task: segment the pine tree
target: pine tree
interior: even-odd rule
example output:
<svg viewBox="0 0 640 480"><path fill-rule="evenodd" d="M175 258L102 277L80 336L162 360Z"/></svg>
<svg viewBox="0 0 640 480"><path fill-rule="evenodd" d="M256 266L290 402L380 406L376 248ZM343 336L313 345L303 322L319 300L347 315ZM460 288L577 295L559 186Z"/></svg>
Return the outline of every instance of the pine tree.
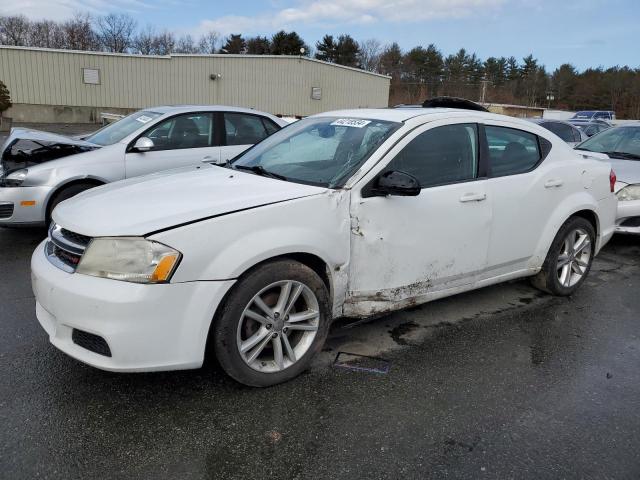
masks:
<svg viewBox="0 0 640 480"><path fill-rule="evenodd" d="M227 54L242 54L246 53L246 42L240 34L231 34L227 39L220 51L220 53Z"/></svg>
<svg viewBox="0 0 640 480"><path fill-rule="evenodd" d="M337 45L332 35L324 35L323 39L316 43L316 50L315 58L324 61L335 63L337 59Z"/></svg>
<svg viewBox="0 0 640 480"><path fill-rule="evenodd" d="M2 116L2 113L12 106L12 102L11 104L10 94L8 89L4 83L0 79L0 116Z"/></svg>
<svg viewBox="0 0 640 480"><path fill-rule="evenodd" d="M266 37L257 36L250 38L246 41L246 48L248 54L257 55L266 55L271 53L271 44L270 40Z"/></svg>
<svg viewBox="0 0 640 480"><path fill-rule="evenodd" d="M342 65L353 67L359 67L358 59L360 51L358 43L349 35L339 35L336 51L337 52L335 63Z"/></svg>
<svg viewBox="0 0 640 480"><path fill-rule="evenodd" d="M271 42L271 53L275 55L302 55L301 49L304 49L304 55L309 55L309 49L300 36L295 31L288 33L282 30L273 35Z"/></svg>

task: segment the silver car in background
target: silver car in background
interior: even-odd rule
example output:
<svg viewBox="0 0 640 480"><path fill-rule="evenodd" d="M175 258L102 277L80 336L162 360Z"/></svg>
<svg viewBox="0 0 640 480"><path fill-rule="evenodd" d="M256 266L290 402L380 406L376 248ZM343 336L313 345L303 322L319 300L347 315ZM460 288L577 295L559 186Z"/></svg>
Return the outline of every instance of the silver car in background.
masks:
<svg viewBox="0 0 640 480"><path fill-rule="evenodd" d="M223 106L162 106L141 110L103 128L83 139L72 138L40 131L14 128L0 150L0 226L44 225L49 223L51 213L57 204L85 190L111 182L156 172L200 163L222 164L287 125L286 121L269 114L249 109Z"/></svg>
<svg viewBox="0 0 640 480"><path fill-rule="evenodd" d="M608 161L612 165L617 177L615 189L618 200L618 210L616 224L616 233L640 234L640 122L611 128L596 135L576 147L577 151Z"/></svg>

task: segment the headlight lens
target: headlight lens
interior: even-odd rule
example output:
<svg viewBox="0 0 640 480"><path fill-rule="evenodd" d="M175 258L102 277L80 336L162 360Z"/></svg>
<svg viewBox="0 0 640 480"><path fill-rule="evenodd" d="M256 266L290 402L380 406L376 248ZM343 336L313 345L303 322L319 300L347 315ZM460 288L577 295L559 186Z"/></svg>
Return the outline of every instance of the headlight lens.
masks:
<svg viewBox="0 0 640 480"><path fill-rule="evenodd" d="M87 275L137 283L164 283L169 281L181 258L180 252L160 243L137 237L116 237L112 238L94 238L85 251L75 272Z"/></svg>
<svg viewBox="0 0 640 480"><path fill-rule="evenodd" d="M17 187L21 185L27 177L28 171L27 169L21 169L11 173L4 178L4 182L5 186L13 187Z"/></svg>
<svg viewBox="0 0 640 480"><path fill-rule="evenodd" d="M640 184L636 185L629 185L618 191L617 196L619 201L627 201L640 200Z"/></svg>

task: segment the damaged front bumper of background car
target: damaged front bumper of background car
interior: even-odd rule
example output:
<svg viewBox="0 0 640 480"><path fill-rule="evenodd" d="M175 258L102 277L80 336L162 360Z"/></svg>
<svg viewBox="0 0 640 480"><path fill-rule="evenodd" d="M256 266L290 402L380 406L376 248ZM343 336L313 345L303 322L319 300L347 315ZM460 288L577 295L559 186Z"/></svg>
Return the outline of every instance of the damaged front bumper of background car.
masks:
<svg viewBox="0 0 640 480"><path fill-rule="evenodd" d="M43 216L42 212L52 191L52 187L46 186L27 186L23 185L30 167L68 156L93 150L100 146L82 140L40 131L21 128L14 128L0 149L0 226L38 225L42 223Z"/></svg>

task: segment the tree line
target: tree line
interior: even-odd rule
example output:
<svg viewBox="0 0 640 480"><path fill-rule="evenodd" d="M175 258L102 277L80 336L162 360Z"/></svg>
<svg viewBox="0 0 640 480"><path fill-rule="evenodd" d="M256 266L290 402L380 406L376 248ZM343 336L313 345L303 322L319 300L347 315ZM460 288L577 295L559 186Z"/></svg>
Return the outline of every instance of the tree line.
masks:
<svg viewBox="0 0 640 480"><path fill-rule="evenodd" d="M640 118L640 69L627 66L607 68L589 68L581 72L568 63L550 72L532 55L519 59L512 56L490 57L483 60L474 53L463 49L445 56L434 43L403 51L397 43L384 46L376 39L357 41L349 35L326 35L310 47L297 32L280 31L270 36L245 37L241 34L233 34L223 38L216 31L209 31L196 38L188 34L177 36L169 30L158 30L152 26L140 28L130 15L113 13L96 17L83 13L63 22L47 20L31 21L24 16L0 16L0 44L49 48L155 55L166 55L171 53L200 54L304 55L325 61L391 76L390 104L414 104L436 95L451 95L489 103L505 103L575 110L596 109L615 110L619 118Z"/></svg>

